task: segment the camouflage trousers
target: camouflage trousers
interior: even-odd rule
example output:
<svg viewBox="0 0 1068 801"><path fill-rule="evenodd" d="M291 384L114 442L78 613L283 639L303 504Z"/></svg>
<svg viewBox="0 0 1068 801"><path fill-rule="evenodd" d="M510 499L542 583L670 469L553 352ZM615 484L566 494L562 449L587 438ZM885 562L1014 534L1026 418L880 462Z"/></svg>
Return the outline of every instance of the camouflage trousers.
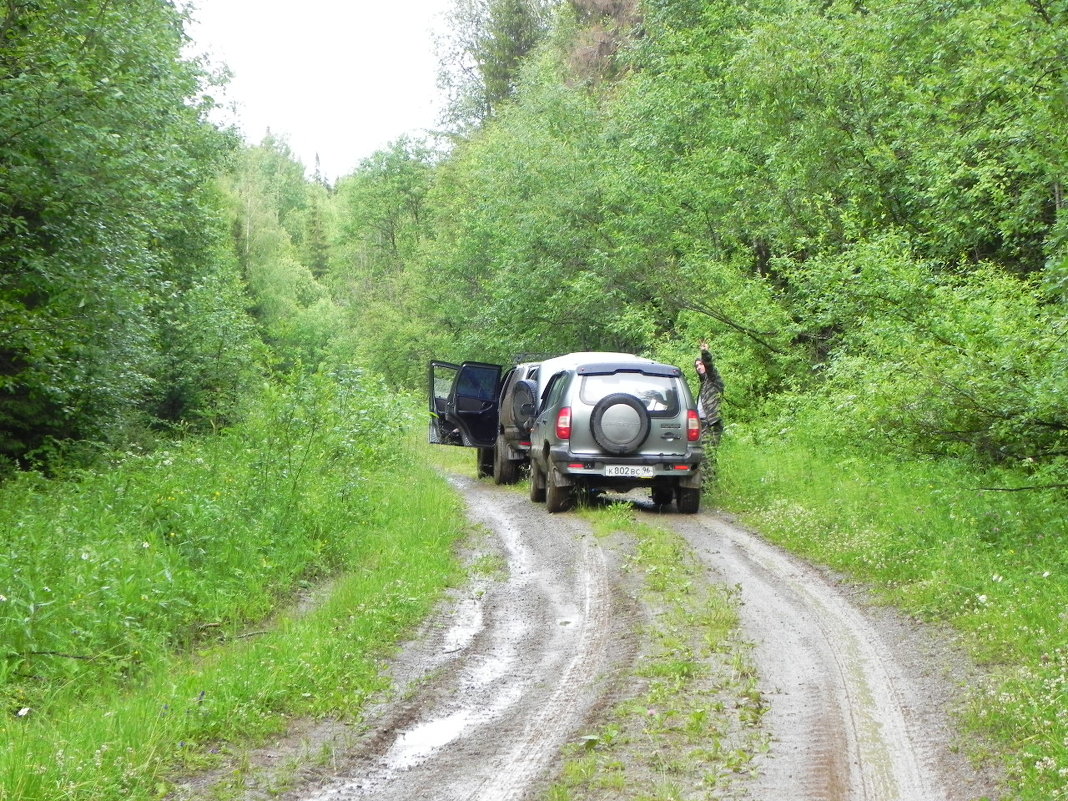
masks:
<svg viewBox="0 0 1068 801"><path fill-rule="evenodd" d="M702 471L702 488L706 489L715 486L717 475L717 464L718 447L723 433L723 424L720 419L712 423L702 423L702 441L704 448L704 454L701 465Z"/></svg>

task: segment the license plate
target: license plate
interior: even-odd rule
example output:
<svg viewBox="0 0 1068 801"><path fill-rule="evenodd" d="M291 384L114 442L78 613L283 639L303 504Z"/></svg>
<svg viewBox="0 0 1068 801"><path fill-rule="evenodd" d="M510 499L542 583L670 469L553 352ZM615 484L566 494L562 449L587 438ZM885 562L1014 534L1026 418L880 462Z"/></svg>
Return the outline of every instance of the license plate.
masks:
<svg viewBox="0 0 1068 801"><path fill-rule="evenodd" d="M604 475L608 477L652 478L654 475L654 467L650 465L606 465Z"/></svg>

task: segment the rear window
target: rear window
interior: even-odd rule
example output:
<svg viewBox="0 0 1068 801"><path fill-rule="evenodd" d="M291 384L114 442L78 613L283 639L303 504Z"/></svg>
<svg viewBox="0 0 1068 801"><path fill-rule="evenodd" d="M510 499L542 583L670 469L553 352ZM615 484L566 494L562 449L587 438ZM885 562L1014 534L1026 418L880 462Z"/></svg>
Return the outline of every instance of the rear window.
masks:
<svg viewBox="0 0 1068 801"><path fill-rule="evenodd" d="M608 394L621 393L632 395L640 400L652 416L675 416L679 410L679 399L674 380L665 376L653 376L630 372L605 375L601 374L583 376L580 391L580 400L589 405L594 405Z"/></svg>

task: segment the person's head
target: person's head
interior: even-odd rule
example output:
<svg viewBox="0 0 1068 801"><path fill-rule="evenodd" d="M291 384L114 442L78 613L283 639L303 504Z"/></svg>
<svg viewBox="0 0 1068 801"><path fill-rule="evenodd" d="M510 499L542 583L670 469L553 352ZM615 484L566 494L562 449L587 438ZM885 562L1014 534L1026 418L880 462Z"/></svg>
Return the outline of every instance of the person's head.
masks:
<svg viewBox="0 0 1068 801"><path fill-rule="evenodd" d="M695 369L699 375L704 375L706 370L704 362L700 359L695 359Z"/></svg>

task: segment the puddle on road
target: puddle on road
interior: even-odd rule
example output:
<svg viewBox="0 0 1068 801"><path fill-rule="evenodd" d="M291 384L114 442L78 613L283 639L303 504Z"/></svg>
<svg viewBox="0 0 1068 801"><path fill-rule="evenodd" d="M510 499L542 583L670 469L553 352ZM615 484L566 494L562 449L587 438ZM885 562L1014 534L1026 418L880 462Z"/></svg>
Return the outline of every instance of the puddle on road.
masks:
<svg viewBox="0 0 1068 801"><path fill-rule="evenodd" d="M509 656L500 655L489 657L471 671L470 677L471 681L475 686L484 687L507 676L510 668L517 661Z"/></svg>
<svg viewBox="0 0 1068 801"><path fill-rule="evenodd" d="M449 629L444 636L443 647L444 653L449 654L464 650L468 647L477 635L484 627L484 619L482 599L468 598L457 604L455 615Z"/></svg>
<svg viewBox="0 0 1068 801"><path fill-rule="evenodd" d="M437 719L420 725L401 734L385 756L383 761L395 770L405 770L419 764L439 749L456 740L473 721L477 715L470 710L461 710L446 717Z"/></svg>
<svg viewBox="0 0 1068 801"><path fill-rule="evenodd" d="M400 733L389 750L381 759L381 764L387 773L408 770L422 764L443 748L457 740L469 730L497 717L522 697L524 689L520 684L506 687L488 702L485 708L464 708L450 714L421 723Z"/></svg>

